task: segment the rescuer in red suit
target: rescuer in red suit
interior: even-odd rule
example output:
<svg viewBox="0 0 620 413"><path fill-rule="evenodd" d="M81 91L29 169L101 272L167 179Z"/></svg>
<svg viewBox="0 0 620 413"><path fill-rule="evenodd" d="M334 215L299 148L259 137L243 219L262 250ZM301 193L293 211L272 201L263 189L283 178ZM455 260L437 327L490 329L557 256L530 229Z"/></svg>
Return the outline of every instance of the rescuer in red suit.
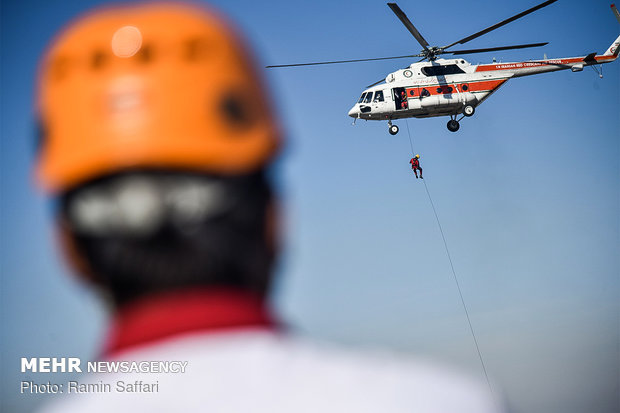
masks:
<svg viewBox="0 0 620 413"><path fill-rule="evenodd" d="M422 171L423 171L421 167L420 166L419 160L420 156L419 154L416 154L410 161L411 166L414 173L416 177L417 180L418 178L418 174L417 172L419 169L420 173L419 178L423 180Z"/></svg>

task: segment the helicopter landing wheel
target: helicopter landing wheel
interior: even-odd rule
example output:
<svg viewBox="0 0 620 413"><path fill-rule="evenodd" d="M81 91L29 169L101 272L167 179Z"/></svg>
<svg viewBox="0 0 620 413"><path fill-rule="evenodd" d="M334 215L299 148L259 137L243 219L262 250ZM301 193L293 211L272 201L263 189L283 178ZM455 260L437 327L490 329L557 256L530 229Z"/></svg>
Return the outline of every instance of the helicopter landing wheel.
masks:
<svg viewBox="0 0 620 413"><path fill-rule="evenodd" d="M470 105L466 105L463 109L463 115L467 117L469 117L473 116L475 112L475 108L474 107Z"/></svg>
<svg viewBox="0 0 620 413"><path fill-rule="evenodd" d="M399 131L399 127L396 125L389 125L389 133L392 135L396 135Z"/></svg>
<svg viewBox="0 0 620 413"><path fill-rule="evenodd" d="M448 130L452 132L455 132L459 130L460 126L459 122L457 120L451 119L452 120L448 121L447 126Z"/></svg>

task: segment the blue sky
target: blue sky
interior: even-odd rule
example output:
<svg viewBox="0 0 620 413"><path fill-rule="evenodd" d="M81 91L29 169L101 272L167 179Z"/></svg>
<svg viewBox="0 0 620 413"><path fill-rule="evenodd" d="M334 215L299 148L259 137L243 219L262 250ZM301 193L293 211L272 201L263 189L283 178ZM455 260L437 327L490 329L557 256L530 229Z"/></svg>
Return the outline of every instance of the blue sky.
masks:
<svg viewBox="0 0 620 413"><path fill-rule="evenodd" d="M439 214L489 374L515 412L610 413L618 410L618 292L620 132L620 70L618 62L603 66L603 80L588 67L582 73L559 72L511 80L478 108L473 118L463 120L459 133L447 132L445 118L408 120L411 135ZM285 318L302 333L356 346L383 347L438 359L478 376L482 374L427 194L409 171L410 150L405 121L398 121L401 133L391 137L384 122L358 122L354 127L346 114L365 86L410 62L408 60L264 71L288 136L287 148L276 169L284 212L285 244L273 303ZM2 1L1 245L2 398L9 412L29 412L41 399L17 394L19 356L68 356L95 357L106 323L105 309L94 294L73 279L55 251L51 203L32 187L31 171L34 152L33 98L36 63L50 37L69 20L102 1ZM382 1L255 2L222 0L213 3L241 26L262 64L362 58L417 53L420 47ZM603 53L620 32L620 27L605 1L563 0L468 44L468 48L549 41L543 48L465 56L470 62L511 61ZM532 6L536 1L472 1L415 2L409 0L398 3L431 44L445 45Z"/></svg>

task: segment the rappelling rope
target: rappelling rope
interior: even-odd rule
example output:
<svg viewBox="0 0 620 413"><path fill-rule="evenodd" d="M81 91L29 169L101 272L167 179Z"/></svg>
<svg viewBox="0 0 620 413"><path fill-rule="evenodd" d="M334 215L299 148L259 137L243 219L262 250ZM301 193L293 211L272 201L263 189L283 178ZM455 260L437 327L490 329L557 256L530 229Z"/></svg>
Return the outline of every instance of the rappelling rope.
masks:
<svg viewBox="0 0 620 413"><path fill-rule="evenodd" d="M449 262L453 276L459 295L467 320L469 327L479 358L487 383L491 392L492 392L492 388L478 343L464 298L459 283L445 236L435 207L427 185L427 179L422 179L431 206L435 216ZM408 134L412 155L415 156L412 140L407 119L406 122Z"/></svg>

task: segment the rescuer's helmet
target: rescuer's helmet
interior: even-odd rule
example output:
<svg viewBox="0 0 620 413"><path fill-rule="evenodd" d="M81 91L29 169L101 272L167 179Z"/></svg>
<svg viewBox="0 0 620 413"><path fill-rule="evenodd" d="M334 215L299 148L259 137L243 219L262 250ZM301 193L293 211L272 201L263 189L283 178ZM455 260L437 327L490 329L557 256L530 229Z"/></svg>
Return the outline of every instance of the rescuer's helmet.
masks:
<svg viewBox="0 0 620 413"><path fill-rule="evenodd" d="M247 174L258 170L270 160L278 147L279 129L272 115L269 102L247 51L229 25L221 16L202 8L177 3L144 5L105 9L86 16L69 26L53 43L44 60L39 74L38 114L40 118L42 135L37 170L38 181L48 192L62 192L95 178L128 169L142 168L184 170L229 175Z"/></svg>
<svg viewBox="0 0 620 413"><path fill-rule="evenodd" d="M37 180L48 191L59 197L58 221L65 248L78 272L106 288L115 302L121 304L146 294L180 288L213 286L242 288L264 294L269 284L275 249L272 234L272 193L264 170L279 146L279 129L251 57L229 24L220 16L196 6L158 3L100 10L71 24L53 43L42 64L39 77L38 110L42 134L37 167Z"/></svg>
<svg viewBox="0 0 620 413"><path fill-rule="evenodd" d="M415 158L419 159L421 157L419 156L421 155L417 154L416 153Z"/></svg>

